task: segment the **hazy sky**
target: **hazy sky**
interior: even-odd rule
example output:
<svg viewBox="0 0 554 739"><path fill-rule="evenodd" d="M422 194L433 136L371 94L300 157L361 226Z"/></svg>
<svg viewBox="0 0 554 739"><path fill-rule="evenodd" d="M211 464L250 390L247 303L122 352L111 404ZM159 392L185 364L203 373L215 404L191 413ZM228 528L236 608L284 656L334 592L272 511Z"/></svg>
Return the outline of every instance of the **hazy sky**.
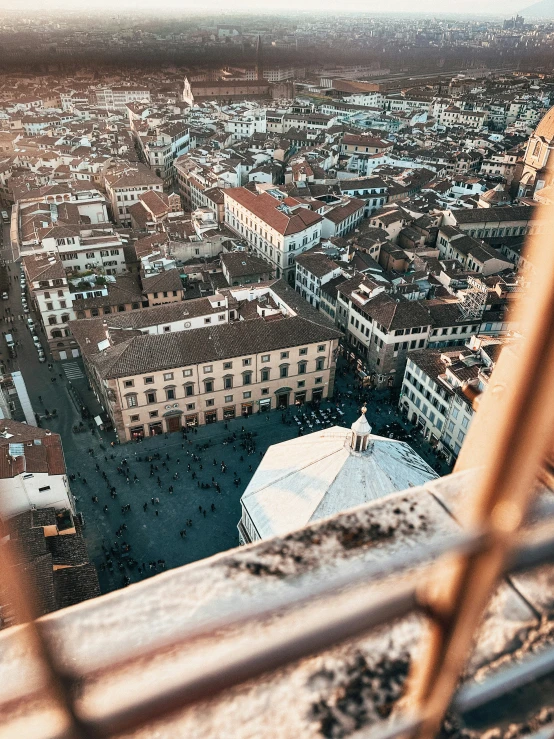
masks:
<svg viewBox="0 0 554 739"><path fill-rule="evenodd" d="M33 10L38 8L42 11L58 9L74 11L81 7L88 12L94 9L103 12L120 13L141 10L151 13L158 11L161 16L164 10L190 12L234 12L275 13L304 11L309 12L326 11L334 13L348 11L382 12L432 13L438 16L455 13L474 14L493 14L506 16L531 4L534 0L433 0L389 0L385 3L380 0L303 0L279 0L275 3L256 0L217 0L207 3L202 3L197 0L161 0L157 3L147 0L96 0L92 2L87 0L0 0L0 8L11 8L23 13L27 10Z"/></svg>

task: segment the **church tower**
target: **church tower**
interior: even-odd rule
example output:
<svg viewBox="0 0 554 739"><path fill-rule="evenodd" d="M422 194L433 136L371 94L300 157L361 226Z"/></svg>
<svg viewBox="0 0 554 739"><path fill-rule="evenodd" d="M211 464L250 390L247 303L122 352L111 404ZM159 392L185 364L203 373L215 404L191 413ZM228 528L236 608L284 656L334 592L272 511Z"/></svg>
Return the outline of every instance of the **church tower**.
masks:
<svg viewBox="0 0 554 739"><path fill-rule="evenodd" d="M256 51L256 79L260 81L264 80L263 73L262 46L261 37L259 34L257 38Z"/></svg>

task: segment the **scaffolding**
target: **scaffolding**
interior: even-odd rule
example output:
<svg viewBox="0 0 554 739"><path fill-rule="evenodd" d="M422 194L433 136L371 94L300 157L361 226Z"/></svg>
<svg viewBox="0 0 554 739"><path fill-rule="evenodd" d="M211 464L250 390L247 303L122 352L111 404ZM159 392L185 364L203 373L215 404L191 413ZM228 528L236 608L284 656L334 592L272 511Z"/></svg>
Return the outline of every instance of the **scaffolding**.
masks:
<svg viewBox="0 0 554 739"><path fill-rule="evenodd" d="M468 277L468 289L465 291L463 300L459 306L460 311L466 320L473 320L481 318L485 307L488 289L484 283L473 277Z"/></svg>

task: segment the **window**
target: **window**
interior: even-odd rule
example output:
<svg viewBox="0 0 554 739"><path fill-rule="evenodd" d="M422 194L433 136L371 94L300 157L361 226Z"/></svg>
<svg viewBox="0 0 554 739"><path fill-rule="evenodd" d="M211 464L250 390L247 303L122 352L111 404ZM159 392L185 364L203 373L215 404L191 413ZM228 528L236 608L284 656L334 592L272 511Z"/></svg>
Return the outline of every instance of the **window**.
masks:
<svg viewBox="0 0 554 739"><path fill-rule="evenodd" d="M324 369L324 366L325 360L322 358L316 360L316 371L319 371Z"/></svg>
<svg viewBox="0 0 554 739"><path fill-rule="evenodd" d="M215 402L214 399L207 399L205 402L206 407L210 407L214 406Z"/></svg>
<svg viewBox="0 0 554 739"><path fill-rule="evenodd" d="M262 388L261 393L263 395L269 395L269 388Z"/></svg>
<svg viewBox="0 0 554 739"><path fill-rule="evenodd" d="M173 380L174 376L173 373L164 373L163 377L164 381L166 381Z"/></svg>
<svg viewBox="0 0 554 739"><path fill-rule="evenodd" d="M281 378L285 378L288 377L288 369L289 369L288 365L283 365L281 366L280 367L280 376Z"/></svg>
<svg viewBox="0 0 554 739"><path fill-rule="evenodd" d="M130 417L130 421L133 422L139 421L140 416L138 415L131 415Z"/></svg>
<svg viewBox="0 0 554 739"><path fill-rule="evenodd" d="M205 392L208 393L213 392L214 387L214 383L213 380L207 380L204 382L205 388Z"/></svg>
<svg viewBox="0 0 554 739"><path fill-rule="evenodd" d="M228 396L224 396L224 401L225 403L229 403L233 401L233 395L226 395Z"/></svg>
<svg viewBox="0 0 554 739"><path fill-rule="evenodd" d="M307 355L308 351L308 348L306 347L299 349L299 355L302 356Z"/></svg>
<svg viewBox="0 0 554 739"><path fill-rule="evenodd" d="M124 382L124 387L128 388L129 387L133 387L134 385L134 381L132 380L127 380L125 381Z"/></svg>
<svg viewBox="0 0 554 739"><path fill-rule="evenodd" d="M135 395L128 395L127 398L127 406L128 408L132 408L137 406L137 396Z"/></svg>
<svg viewBox="0 0 554 739"><path fill-rule="evenodd" d="M170 388L166 390L166 400L174 400L176 396L175 395L175 390L174 388Z"/></svg>
<svg viewBox="0 0 554 739"><path fill-rule="evenodd" d="M305 374L306 372L307 363L305 362L300 362L298 365L298 374Z"/></svg>
<svg viewBox="0 0 554 739"><path fill-rule="evenodd" d="M326 345L324 344L320 344L322 345L318 345L317 350L319 352L325 351Z"/></svg>
<svg viewBox="0 0 554 739"><path fill-rule="evenodd" d="M268 354L261 356L261 361L265 363L270 361L270 355Z"/></svg>
<svg viewBox="0 0 554 739"><path fill-rule="evenodd" d="M54 316L49 316L48 321L50 326L51 325L55 325L57 322L57 318Z"/></svg>
<svg viewBox="0 0 554 739"><path fill-rule="evenodd" d="M186 409L189 410L194 410L195 408L195 403L190 403L186 405Z"/></svg>
<svg viewBox="0 0 554 739"><path fill-rule="evenodd" d="M243 399L247 399L251 398L252 394L250 391L246 391L248 392L243 392Z"/></svg>
<svg viewBox="0 0 554 739"><path fill-rule="evenodd" d="M452 421L451 420L448 424L448 431L451 432L454 430L454 422Z"/></svg>
<svg viewBox="0 0 554 739"><path fill-rule="evenodd" d="M205 324L211 324L211 317L207 317L209 318L205 318L204 321Z"/></svg>
<svg viewBox="0 0 554 739"><path fill-rule="evenodd" d="M287 351L285 352L281 352L280 357L282 359L288 358L289 356L289 352Z"/></svg>
<svg viewBox="0 0 554 739"><path fill-rule="evenodd" d="M224 377L224 389L231 389L233 386L233 377L231 376L226 376L228 377Z"/></svg>
<svg viewBox="0 0 554 739"><path fill-rule="evenodd" d="M265 382L269 381L270 377L270 371L267 369L265 369L261 371L261 381L264 382Z"/></svg>
<svg viewBox="0 0 554 739"><path fill-rule="evenodd" d="M192 369L186 369L184 370L183 371L183 377L188 377L192 376L193 372Z"/></svg>
<svg viewBox="0 0 554 739"><path fill-rule="evenodd" d="M314 382L316 383L314 384L322 384L323 380L323 378L321 377L316 377Z"/></svg>
<svg viewBox="0 0 554 739"><path fill-rule="evenodd" d="M146 395L146 399L148 404L152 404L156 402L156 393L154 392L148 392Z"/></svg>
<svg viewBox="0 0 554 739"><path fill-rule="evenodd" d="M242 360L243 367L244 366L249 366L253 363L252 362L251 358L246 358Z"/></svg>
<svg viewBox="0 0 554 739"><path fill-rule="evenodd" d="M213 366L211 365L207 365L203 367L203 370L204 374L207 374L212 372L213 370Z"/></svg>
<svg viewBox="0 0 554 739"><path fill-rule="evenodd" d="M298 388L302 388L305 387L305 381L303 380L297 382L297 386Z"/></svg>
<svg viewBox="0 0 554 739"><path fill-rule="evenodd" d="M153 384L154 382L154 377L150 376L144 378L144 384Z"/></svg>
<svg viewBox="0 0 554 739"><path fill-rule="evenodd" d="M155 411L149 412L149 416L150 418L154 418L158 417L159 413L157 410Z"/></svg>
<svg viewBox="0 0 554 739"><path fill-rule="evenodd" d="M252 372L244 372L243 375L243 383L244 385L248 385L252 384Z"/></svg>
<svg viewBox="0 0 554 739"><path fill-rule="evenodd" d="M223 369L225 370L232 369L232 362L224 362L223 365Z"/></svg>

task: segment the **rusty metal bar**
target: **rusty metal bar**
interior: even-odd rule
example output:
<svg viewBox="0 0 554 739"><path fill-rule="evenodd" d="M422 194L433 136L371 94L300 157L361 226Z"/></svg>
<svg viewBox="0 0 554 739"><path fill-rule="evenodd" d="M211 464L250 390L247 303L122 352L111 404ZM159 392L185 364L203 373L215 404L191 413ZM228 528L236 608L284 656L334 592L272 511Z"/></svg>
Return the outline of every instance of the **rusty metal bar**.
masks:
<svg viewBox="0 0 554 739"><path fill-rule="evenodd" d="M481 553L454 557L449 567L442 566L441 577L421 594L434 618L430 624L422 658L413 664L403 705L425 716L424 724L410 735L423 739L431 739L438 731L472 647L472 642L487 603L500 577L513 545L513 537L527 514L533 496L536 477L551 452L554 433L554 252L550 241L550 233L534 236L534 262L540 265L531 288L533 296L520 311L525 337L517 355L510 357L505 353L501 355L478 413L488 415L487 422L491 422L490 412L495 412L495 424L485 436L476 424L469 447L479 446L488 459L476 488L474 499L468 507L471 524L489 533L489 544Z"/></svg>
<svg viewBox="0 0 554 739"><path fill-rule="evenodd" d="M421 581L416 581L381 596L370 604L364 604L356 614L349 613L345 619L339 612L329 628L327 624L307 624L302 635L285 635L279 644L263 645L253 648L248 655L244 652L215 667L209 664L190 674L170 692L162 691L137 705L132 704L113 715L80 717L82 722L94 737L108 736L120 730L132 730L147 722L164 717L198 701L213 697L236 685L365 633L373 628L417 609L417 592ZM234 615L230 614L186 632L166 644L157 644L148 651L135 654L129 659L74 673L67 673L58 663L53 667L67 686L78 680L98 679L122 669L132 669L135 663L172 648L209 637L221 629L246 628L250 622L280 615L284 609L308 605L318 599L333 595L346 588L367 583L367 578L377 574L376 569L364 567L351 570L297 595L286 595ZM526 539L518 544L510 563L511 570L527 569L554 558L554 530L551 522L534 529ZM477 551L486 544L480 535L463 535L449 542L396 558L392 569L396 573L424 558L428 561L439 555L455 551ZM386 737L403 735L400 728L371 727L380 739L383 729ZM35 692L24 696L27 700L42 692L40 686ZM422 718L411 719L414 728L421 724ZM402 720L403 732L408 724Z"/></svg>
<svg viewBox="0 0 554 739"><path fill-rule="evenodd" d="M554 671L554 647L542 651L525 661L508 667L481 683L472 683L461 687L453 701L452 706L456 711L467 712L479 707L501 696L525 685Z"/></svg>
<svg viewBox="0 0 554 739"><path fill-rule="evenodd" d="M379 585L378 578L386 579L405 570L424 565L452 552L471 552L483 546L483 538L479 533L461 532L456 536L432 546L421 547L398 555L385 561L353 567L348 567L346 572L324 577L314 584L305 586L294 591L264 599L246 608L242 607L194 627L185 628L182 633L165 641L161 640L145 650L136 652L120 660L112 660L102 665L90 667L74 676L98 679L104 674L112 674L119 669L127 669L133 665L172 649L179 644L190 644L209 637L215 632L226 630L245 628L252 622L267 620L283 614L284 611L308 606L318 599L326 600L344 590L366 585L370 582L374 585ZM386 595L372 603L376 607L388 600ZM551 531L554 546L554 520ZM416 585L412 583L411 587L414 593Z"/></svg>

